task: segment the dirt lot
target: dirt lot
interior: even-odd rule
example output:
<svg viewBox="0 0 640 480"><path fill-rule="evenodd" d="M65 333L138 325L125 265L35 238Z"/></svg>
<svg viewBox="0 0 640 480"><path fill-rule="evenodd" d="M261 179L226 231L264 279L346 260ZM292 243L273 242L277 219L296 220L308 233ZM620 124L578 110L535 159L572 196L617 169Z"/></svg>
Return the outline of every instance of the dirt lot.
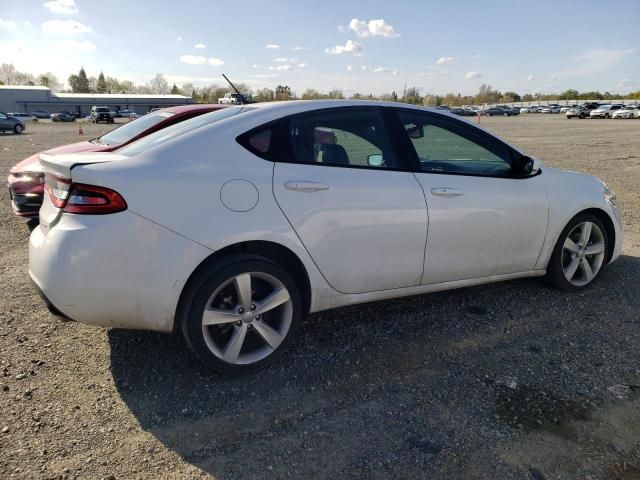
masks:
<svg viewBox="0 0 640 480"><path fill-rule="evenodd" d="M6 195L0 203L0 478L108 478L112 479L203 478L386 478L640 479L640 120L567 120L561 115L523 115L513 118L486 118L481 123L552 166L596 174L616 190L623 210L626 235L623 257L603 271L600 281L581 294L567 294L546 288L538 280L525 280L340 309L309 317L297 346L276 365L259 374L235 379L219 377L202 369L179 338L161 334L97 329L74 323L62 323L50 315L31 286L27 274L28 223L12 215ZM81 139L74 124L38 124L22 136L0 135L0 174L4 179L11 165L35 151ZM87 138L111 127L82 124Z"/></svg>

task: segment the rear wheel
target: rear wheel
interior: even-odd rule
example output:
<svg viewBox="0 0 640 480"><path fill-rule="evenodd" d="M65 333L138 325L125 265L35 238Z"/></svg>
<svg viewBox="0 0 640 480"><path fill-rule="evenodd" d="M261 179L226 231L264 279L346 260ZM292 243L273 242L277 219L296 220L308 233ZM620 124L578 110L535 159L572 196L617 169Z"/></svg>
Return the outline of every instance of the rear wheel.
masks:
<svg viewBox="0 0 640 480"><path fill-rule="evenodd" d="M295 282L288 272L279 265L265 258L252 255L234 255L213 263L193 280L185 293L179 313L179 319L185 339L198 358L208 367L226 374L241 374L262 368L276 359L291 343L303 312L300 292Z"/></svg>
<svg viewBox="0 0 640 480"><path fill-rule="evenodd" d="M20 134L23 132L24 128L22 125L18 124L16 124L13 129L15 134Z"/></svg>
<svg viewBox="0 0 640 480"><path fill-rule="evenodd" d="M600 272L605 262L609 244L606 230L599 218L590 214L579 214L570 221L558 239L548 266L546 278L551 285L566 291L578 291L590 285Z"/></svg>

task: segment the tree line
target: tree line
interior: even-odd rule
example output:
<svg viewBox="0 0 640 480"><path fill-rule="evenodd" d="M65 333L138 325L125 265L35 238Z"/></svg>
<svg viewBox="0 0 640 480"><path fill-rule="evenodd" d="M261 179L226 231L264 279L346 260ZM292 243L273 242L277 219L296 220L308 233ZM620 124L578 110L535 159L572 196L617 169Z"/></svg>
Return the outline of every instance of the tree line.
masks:
<svg viewBox="0 0 640 480"><path fill-rule="evenodd" d="M231 87L212 84L208 86L198 87L191 83L170 86L163 74L159 73L142 85L137 85L128 80L120 80L100 72L98 76L88 76L85 70L81 67L78 73L70 75L67 80L69 88L65 90L63 85L53 73L47 72L37 75L17 71L12 64L1 64L0 69L0 85L40 85L48 87L53 91L69 91L73 93L151 94L176 94L189 96L197 103L216 103L219 98L232 91ZM522 102L550 101L611 100L634 99L640 100L640 91L632 92L625 95L615 93L594 91L581 92L573 89L554 94L534 93L519 94L513 91L500 92L487 84L482 84L476 95L463 95L459 93L448 93L444 95L422 94L420 88L416 86L404 87L401 92L394 92L380 95L354 92L349 98L390 101L433 106L454 106ZM346 98L341 89L333 89L325 93L315 89L307 89L299 96L287 85L278 85L275 89L267 88L252 90L248 85L242 83L235 85L242 93L250 95L255 101L262 102L295 99L341 99Z"/></svg>

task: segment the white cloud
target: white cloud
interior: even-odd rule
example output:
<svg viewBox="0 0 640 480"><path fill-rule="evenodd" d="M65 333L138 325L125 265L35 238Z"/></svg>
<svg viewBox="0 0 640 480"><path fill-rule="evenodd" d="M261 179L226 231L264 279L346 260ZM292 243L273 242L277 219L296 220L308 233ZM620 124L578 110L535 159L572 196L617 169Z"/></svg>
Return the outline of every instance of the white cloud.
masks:
<svg viewBox="0 0 640 480"><path fill-rule="evenodd" d="M252 67L252 68L257 69L259 69L266 68L262 66L257 64L253 64Z"/></svg>
<svg viewBox="0 0 640 480"><path fill-rule="evenodd" d="M252 75L249 75L249 77L260 79L265 79L278 77L280 75L276 74L256 74Z"/></svg>
<svg viewBox="0 0 640 480"><path fill-rule="evenodd" d="M74 20L50 20L42 23L41 28L46 33L65 35L73 35L91 32L91 29L87 26Z"/></svg>
<svg viewBox="0 0 640 480"><path fill-rule="evenodd" d="M309 66L309 64L307 63L299 63L298 66L298 68L305 68Z"/></svg>
<svg viewBox="0 0 640 480"><path fill-rule="evenodd" d="M194 46L195 49L205 49L207 48L205 44L201 43L199 43Z"/></svg>
<svg viewBox="0 0 640 480"><path fill-rule="evenodd" d="M346 27L343 25L337 25L339 26L335 29L340 33L344 33L346 31Z"/></svg>
<svg viewBox="0 0 640 480"><path fill-rule="evenodd" d="M629 49L590 49L572 58L567 64L574 64L567 69L556 73L555 77L573 77L593 75L600 73L609 71L632 55L636 53L636 49L627 48Z"/></svg>
<svg viewBox="0 0 640 480"><path fill-rule="evenodd" d="M293 70L293 66L289 64L284 64L286 65L271 66L270 65L269 70L278 71L286 71Z"/></svg>
<svg viewBox="0 0 640 480"><path fill-rule="evenodd" d="M59 43L59 47L64 51L87 52L92 51L96 49L96 45L92 42L88 40L64 40Z"/></svg>
<svg viewBox="0 0 640 480"><path fill-rule="evenodd" d="M177 41L181 41L183 40L181 36L177 36L176 39Z"/></svg>
<svg viewBox="0 0 640 480"><path fill-rule="evenodd" d="M211 57L212 58L207 58L203 56L199 56L191 55L186 54L181 56L179 60L183 63L194 65L201 65L208 64L214 66L220 66L224 64L224 61L220 59Z"/></svg>
<svg viewBox="0 0 640 480"><path fill-rule="evenodd" d="M354 65L347 65L346 70L348 71L352 71L354 67L352 66Z"/></svg>
<svg viewBox="0 0 640 480"><path fill-rule="evenodd" d="M10 30L14 29L16 26L16 22L11 20L6 20L0 19L0 28L2 28Z"/></svg>
<svg viewBox="0 0 640 480"><path fill-rule="evenodd" d="M332 48L328 48L324 51L329 54L344 54L342 53L352 54L356 56L361 56L364 50L363 46L359 43L348 39L344 46L338 45Z"/></svg>
<svg viewBox="0 0 640 480"><path fill-rule="evenodd" d="M400 36L401 35L396 33L393 26L386 23L384 19L373 19L368 21L360 20L353 18L349 24L349 28L355 32L358 37L381 36L391 38Z"/></svg>
<svg viewBox="0 0 640 480"><path fill-rule="evenodd" d="M482 78L482 76L481 74L477 72L472 71L465 74L465 79L469 80L473 79L477 79Z"/></svg>
<svg viewBox="0 0 640 480"><path fill-rule="evenodd" d="M552 81L557 79L557 76L555 75L551 75L548 77L550 81L551 79Z"/></svg>
<svg viewBox="0 0 640 480"><path fill-rule="evenodd" d="M270 49L279 49L280 47L280 45L276 44L269 44L265 45L265 48Z"/></svg>
<svg viewBox="0 0 640 480"><path fill-rule="evenodd" d="M298 46L294 46L296 47L292 47L291 50L295 51L299 51L304 50L304 47Z"/></svg>
<svg viewBox="0 0 640 480"><path fill-rule="evenodd" d="M294 58L279 57L281 58L277 58L273 59L273 62L278 63L294 63L298 60Z"/></svg>
<svg viewBox="0 0 640 480"><path fill-rule="evenodd" d="M49 10L54 13L63 14L74 14L78 13L78 9L76 4L74 0L54 0L43 3L43 7Z"/></svg>
<svg viewBox="0 0 640 480"><path fill-rule="evenodd" d="M527 75L527 80L530 81L531 81L535 80L535 76L532 74L528 76Z"/></svg>
<svg viewBox="0 0 640 480"><path fill-rule="evenodd" d="M487 58L487 55L480 53L476 53L478 54L474 54L473 57L475 59L482 59Z"/></svg>
<svg viewBox="0 0 640 480"><path fill-rule="evenodd" d="M375 73L387 73L391 74L395 76L400 74L401 72L397 70L382 66L373 67L367 66L361 66L361 70L363 71L367 71ZM346 69L350 71L349 67L352 67L350 66Z"/></svg>
<svg viewBox="0 0 640 480"><path fill-rule="evenodd" d="M448 64L452 64L455 63L455 57L439 57L441 58L437 59L435 63L438 65Z"/></svg>

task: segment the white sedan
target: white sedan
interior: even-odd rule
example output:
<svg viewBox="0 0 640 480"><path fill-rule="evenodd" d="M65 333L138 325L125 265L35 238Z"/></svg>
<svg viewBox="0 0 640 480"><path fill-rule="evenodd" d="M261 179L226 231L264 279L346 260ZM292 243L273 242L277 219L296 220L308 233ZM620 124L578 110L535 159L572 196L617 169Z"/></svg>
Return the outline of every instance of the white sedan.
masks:
<svg viewBox="0 0 640 480"><path fill-rule="evenodd" d="M640 106L630 105L629 106L625 106L620 109L615 111L612 115L612 118L616 119L617 118L624 118L629 119L636 118L640 117Z"/></svg>
<svg viewBox="0 0 640 480"><path fill-rule="evenodd" d="M261 368L285 350L305 314L353 304L526 277L545 277L553 286L575 292L591 284L604 266L619 257L624 236L614 193L594 176L548 168L474 124L442 111L392 103L343 100L283 102L233 107L191 119L148 136L116 152L40 156L46 175L46 192L38 226L30 237L29 274L52 310L76 321L99 326L182 332L191 348L206 365L228 374Z"/></svg>

